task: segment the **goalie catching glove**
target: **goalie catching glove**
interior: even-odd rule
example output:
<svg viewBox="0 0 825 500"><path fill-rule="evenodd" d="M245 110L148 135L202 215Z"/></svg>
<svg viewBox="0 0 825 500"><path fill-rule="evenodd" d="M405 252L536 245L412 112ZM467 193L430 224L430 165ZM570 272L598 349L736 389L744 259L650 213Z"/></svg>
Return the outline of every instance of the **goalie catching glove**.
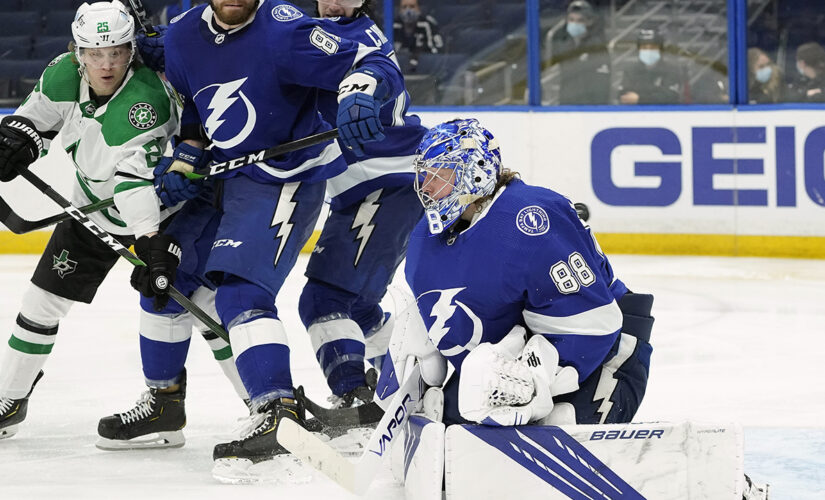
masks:
<svg viewBox="0 0 825 500"><path fill-rule="evenodd" d="M174 284L177 266L180 262L181 256L180 245L173 237L159 233L153 236L141 236L134 245L136 255L147 265L135 267L132 273L130 282L132 287L148 298L154 297L153 306L156 312L160 312L167 306L169 299L169 288Z"/></svg>
<svg viewBox="0 0 825 500"><path fill-rule="evenodd" d="M389 91L388 86L378 74L366 67L353 72L339 84L337 124L339 131L339 139L344 146L359 157L364 155L362 145L368 142L384 140L383 127L380 120L380 109Z"/></svg>
<svg viewBox="0 0 825 500"><path fill-rule="evenodd" d="M574 367L558 367L559 355L554 346L543 336L535 335L524 345L525 328L517 326L498 344L483 343L471 351L462 363L458 402L459 410L462 417L470 421L488 425L503 426L523 425L547 417L553 409L553 396L572 392L578 389L578 372Z"/></svg>
<svg viewBox="0 0 825 500"><path fill-rule="evenodd" d="M11 115L3 118L0 122L0 182L8 182L19 176L19 170L26 168L32 163L39 158L43 150L43 141L34 124L27 118L15 115Z"/></svg>

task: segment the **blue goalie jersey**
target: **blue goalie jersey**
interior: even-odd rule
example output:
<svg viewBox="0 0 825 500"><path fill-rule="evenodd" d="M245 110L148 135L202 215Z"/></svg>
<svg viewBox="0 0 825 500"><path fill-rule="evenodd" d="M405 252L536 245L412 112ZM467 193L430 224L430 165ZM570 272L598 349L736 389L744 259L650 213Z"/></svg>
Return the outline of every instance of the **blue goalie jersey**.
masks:
<svg viewBox="0 0 825 500"><path fill-rule="evenodd" d="M329 33L322 28L320 20L309 17L296 7L284 1L262 0L251 21L227 32L215 24L211 7L203 5L191 9L171 23L165 39L166 77L184 101L181 130L202 125L211 143L214 161L222 162L331 129L316 110L319 89L337 92L339 84L353 68L367 66L385 79L393 95L403 91L403 80L397 65L373 45L367 45ZM330 141L223 174L228 177L241 172L260 182L286 182L323 180L343 171L346 166L336 141Z"/></svg>
<svg viewBox="0 0 825 500"><path fill-rule="evenodd" d="M617 338L622 326L622 314L616 302L627 292L626 286L615 278L611 267L586 226L580 221L570 201L554 191L525 184L517 178L500 190L485 211L463 232L430 236L426 220L422 220L412 234L407 255L406 278L418 301L419 310L434 344L459 371L463 360L470 351L483 342L498 343L517 324L525 326L531 333L544 335L558 349L561 365L577 368L580 383L603 362Z"/></svg>
<svg viewBox="0 0 825 500"><path fill-rule="evenodd" d="M380 188L413 185L413 163L415 151L427 130L417 115L407 114L411 98L407 91L403 88L383 105L380 114L385 136L385 140L367 143L363 146L364 156L360 157L343 148L343 154L349 167L346 173L329 180L328 187L332 210L336 210L363 199L366 195ZM397 65L394 49L384 34L368 16L363 15L353 18L337 18L319 19L321 26L325 31L367 46L375 47ZM337 93L322 92L319 98L319 109L323 118L331 123L335 122L338 108Z"/></svg>

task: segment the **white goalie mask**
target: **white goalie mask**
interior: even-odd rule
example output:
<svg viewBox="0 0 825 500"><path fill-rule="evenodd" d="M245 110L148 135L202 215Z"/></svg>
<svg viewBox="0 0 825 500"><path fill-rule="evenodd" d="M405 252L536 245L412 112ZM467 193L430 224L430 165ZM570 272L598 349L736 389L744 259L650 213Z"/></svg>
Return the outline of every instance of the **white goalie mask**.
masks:
<svg viewBox="0 0 825 500"><path fill-rule="evenodd" d="M78 9L71 28L75 46L75 52L82 69L87 65L107 62L102 59L106 59L113 65L130 64L134 58L135 48L135 26L134 21L124 5L118 0L107 2L83 3ZM128 48L126 54L113 53L107 49L120 46L128 43ZM96 57L82 57L87 49Z"/></svg>
<svg viewBox="0 0 825 500"><path fill-rule="evenodd" d="M441 233L458 219L471 203L494 192L502 167L498 143L494 136L475 119L464 119L451 121L437 125L424 136L416 154L415 165L416 173L415 188L424 207L431 234L436 235Z"/></svg>

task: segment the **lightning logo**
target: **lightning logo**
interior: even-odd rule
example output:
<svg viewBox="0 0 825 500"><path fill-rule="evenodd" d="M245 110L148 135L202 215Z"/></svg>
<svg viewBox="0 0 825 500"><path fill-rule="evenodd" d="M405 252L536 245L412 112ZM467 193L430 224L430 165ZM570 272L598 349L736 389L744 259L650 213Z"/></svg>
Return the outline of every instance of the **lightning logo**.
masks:
<svg viewBox="0 0 825 500"><path fill-rule="evenodd" d="M618 382L613 375L630 357L633 353L637 343L637 339L630 335L620 333L621 337L617 354L605 364L603 366L600 376L593 398L594 403L601 399L602 400L597 411L601 414L600 423L605 423L605 419L612 408L613 403L610 399Z"/></svg>
<svg viewBox="0 0 825 500"><path fill-rule="evenodd" d="M295 183L288 183L283 185L281 191L274 215L271 223L270 228L274 228L279 225L276 239L279 239L277 252L272 266L277 266L280 256L292 229L293 225L290 221L297 205L293 198L301 183L297 182Z"/></svg>
<svg viewBox="0 0 825 500"><path fill-rule="evenodd" d="M208 135L216 147L228 149L241 144L251 133L256 123L256 112L254 107L247 97L239 88L249 79L245 77L231 82L210 85L195 93L194 100L203 92L212 87L217 87L207 107L211 112L205 121L204 126ZM229 139L221 140L215 137L217 130L228 120L225 116L227 112L240 97L246 107L247 119L241 131ZM237 97L233 96L237 91Z"/></svg>
<svg viewBox="0 0 825 500"><path fill-rule="evenodd" d="M358 234L354 240L360 240L360 244L353 265L357 266L363 251L370 238L375 226L372 224L372 220L380 207L380 203L377 202L383 190L379 189L366 197L364 201L359 207L350 229L353 230L360 227Z"/></svg>
<svg viewBox="0 0 825 500"><path fill-rule="evenodd" d="M433 306L430 315L436 318L429 330L428 335L432 342L444 356L453 356L459 354L463 351L470 351L479 345L483 332L483 325L481 319L465 304L456 300L453 306L453 300L465 287L442 290L434 290L424 293L422 297L430 293L440 293L439 298ZM438 344L450 332L450 328L445 324L454 316L457 307L461 308L473 324L471 339L464 345L455 345L447 349L441 349Z"/></svg>

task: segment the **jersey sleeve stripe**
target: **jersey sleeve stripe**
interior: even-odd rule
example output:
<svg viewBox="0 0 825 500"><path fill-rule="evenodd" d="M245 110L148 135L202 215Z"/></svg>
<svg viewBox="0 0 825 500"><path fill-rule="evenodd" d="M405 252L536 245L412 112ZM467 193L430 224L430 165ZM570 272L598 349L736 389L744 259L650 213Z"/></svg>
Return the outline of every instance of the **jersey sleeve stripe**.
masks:
<svg viewBox="0 0 825 500"><path fill-rule="evenodd" d="M562 335L603 336L613 334L622 327L622 314L616 302L611 300L611 303L574 315L563 317L550 316L527 310L522 313L528 327L535 333Z"/></svg>

